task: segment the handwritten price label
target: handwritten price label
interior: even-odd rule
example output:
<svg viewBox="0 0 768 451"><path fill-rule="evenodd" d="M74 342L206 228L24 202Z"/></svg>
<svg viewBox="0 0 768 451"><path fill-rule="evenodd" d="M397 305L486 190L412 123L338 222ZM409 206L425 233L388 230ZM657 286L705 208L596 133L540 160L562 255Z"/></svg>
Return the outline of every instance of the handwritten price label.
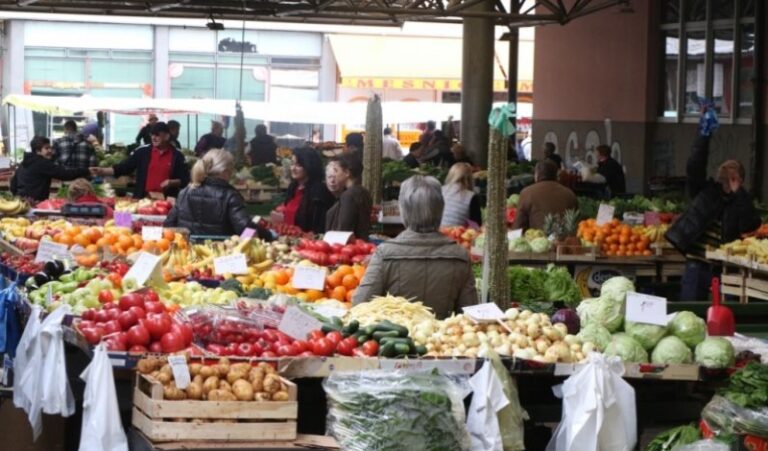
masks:
<svg viewBox="0 0 768 451"><path fill-rule="evenodd" d="M492 321L503 320L505 317L503 311L494 303L491 302L472 306L462 307L465 314L476 321Z"/></svg>
<svg viewBox="0 0 768 451"><path fill-rule="evenodd" d="M183 355L172 355L168 357L168 362L173 373L176 386L180 389L185 389L191 382L189 368L186 359Z"/></svg>
<svg viewBox="0 0 768 451"><path fill-rule="evenodd" d="M291 306L286 311L277 329L296 340L302 340L306 339L308 334L313 331L321 328L322 324L319 320L303 311L299 308L295 306Z"/></svg>
<svg viewBox="0 0 768 451"><path fill-rule="evenodd" d="M626 321L666 326L668 322L667 311L667 299L659 297L632 292L628 292L626 298L626 313L625 317Z"/></svg>
<svg viewBox="0 0 768 451"><path fill-rule="evenodd" d="M162 276L160 272L159 266L161 258L152 254L145 252L141 252L136 261L123 278L125 280L132 279L136 282L137 286L143 286L150 278L162 280Z"/></svg>
<svg viewBox="0 0 768 451"><path fill-rule="evenodd" d="M163 238L163 227L151 226L142 226L142 240L146 242L147 241L157 241Z"/></svg>
<svg viewBox="0 0 768 451"><path fill-rule="evenodd" d="M323 290L325 286L325 281L327 273L326 268L321 268L298 265L294 267L294 272L292 282L293 287L297 289L304 289Z"/></svg>
<svg viewBox="0 0 768 451"><path fill-rule="evenodd" d="M513 239L519 238L523 236L523 230L521 229L513 229L515 230L511 230L507 231L507 239L510 241L515 240Z"/></svg>
<svg viewBox="0 0 768 451"><path fill-rule="evenodd" d="M327 231L323 237L323 241L324 241L331 245L338 244L342 245L346 245L349 241L353 233L352 232L334 231Z"/></svg>
<svg viewBox="0 0 768 451"><path fill-rule="evenodd" d="M600 204L597 215L596 222L597 226L601 226L610 222L614 219L615 207L607 204Z"/></svg>
<svg viewBox="0 0 768 451"><path fill-rule="evenodd" d="M217 275L222 275L227 273L232 274L247 274L248 270L245 255L241 253L214 258L214 270Z"/></svg>
<svg viewBox="0 0 768 451"><path fill-rule="evenodd" d="M40 242L35 258L35 262L47 262L55 260L64 260L71 261L71 256L68 249L68 246L63 244L55 243L49 240L44 240Z"/></svg>

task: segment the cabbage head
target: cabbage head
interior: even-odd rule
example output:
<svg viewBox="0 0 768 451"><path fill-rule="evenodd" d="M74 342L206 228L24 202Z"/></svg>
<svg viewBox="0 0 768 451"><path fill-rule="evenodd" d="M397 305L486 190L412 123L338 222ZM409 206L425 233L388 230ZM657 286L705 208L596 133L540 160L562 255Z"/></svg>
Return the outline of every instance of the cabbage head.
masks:
<svg viewBox="0 0 768 451"><path fill-rule="evenodd" d="M508 208L509 207L517 207L519 200L519 194L513 194L508 197L508 198L506 203Z"/></svg>
<svg viewBox="0 0 768 451"><path fill-rule="evenodd" d="M604 353L607 356L616 356L620 357L622 361L633 363L648 363L648 354L639 343L628 335L622 333L618 333L613 335L610 343L607 347Z"/></svg>
<svg viewBox="0 0 768 451"><path fill-rule="evenodd" d="M707 368L728 368L734 364L735 360L735 351L731 342L725 338L719 337L708 337L696 346L695 351L695 360L697 364Z"/></svg>
<svg viewBox="0 0 768 451"><path fill-rule="evenodd" d="M627 321L625 324L625 332L643 346L647 351L651 351L657 344L667 333L667 327L650 324L631 322Z"/></svg>
<svg viewBox="0 0 768 451"><path fill-rule="evenodd" d="M705 321L692 312L688 311L682 311L675 314L674 318L669 324L669 329L671 333L682 340L688 347L693 348L704 340L706 336L706 325Z"/></svg>
<svg viewBox="0 0 768 451"><path fill-rule="evenodd" d="M546 236L542 230L530 228L525 231L524 235L525 239L529 241L533 240L537 238L545 238Z"/></svg>
<svg viewBox="0 0 768 451"><path fill-rule="evenodd" d="M539 237L534 239L529 242L531 248L534 253L544 253L549 251L551 246L550 242L547 238Z"/></svg>
<svg viewBox="0 0 768 451"><path fill-rule="evenodd" d="M651 354L651 362L655 364L683 364L692 363L692 354L690 349L682 340L675 336L669 336L661 339Z"/></svg>
<svg viewBox="0 0 768 451"><path fill-rule="evenodd" d="M608 298L613 301L624 304L626 297L626 292L635 292L635 287L632 281L625 277L621 276L613 277L607 280L602 284L601 289L600 296Z"/></svg>
<svg viewBox="0 0 768 451"><path fill-rule="evenodd" d="M605 351L605 350L611 341L611 333L603 326L596 324L591 324L585 327L582 327L577 336L581 341L583 343L590 342L594 344L597 349L601 352Z"/></svg>
<svg viewBox="0 0 768 451"><path fill-rule="evenodd" d="M509 251L514 252L522 253L527 252L531 252L531 247L528 242L524 237L518 237L509 242Z"/></svg>
<svg viewBox="0 0 768 451"><path fill-rule="evenodd" d="M624 316L623 304L614 302L607 298L600 297L583 300L578 306L577 311L583 328L591 324L596 324L604 327L610 332L615 332L621 327Z"/></svg>

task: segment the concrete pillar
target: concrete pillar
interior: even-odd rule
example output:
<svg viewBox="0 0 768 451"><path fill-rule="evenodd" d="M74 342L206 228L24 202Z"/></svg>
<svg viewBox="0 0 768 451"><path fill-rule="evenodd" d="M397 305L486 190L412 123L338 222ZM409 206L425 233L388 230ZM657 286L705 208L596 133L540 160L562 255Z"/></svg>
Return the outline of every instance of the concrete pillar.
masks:
<svg viewBox="0 0 768 451"><path fill-rule="evenodd" d="M154 66L153 89L153 97L158 98L171 98L169 67L169 36L170 28L167 26L158 26L154 26Z"/></svg>
<svg viewBox="0 0 768 451"><path fill-rule="evenodd" d="M461 140L474 162L485 168L487 162L487 154L489 133L488 116L492 107L493 93L494 43L495 39L494 26L491 20L482 18L465 18L463 25L462 95ZM475 11L493 11L494 1L485 1L470 8Z"/></svg>
<svg viewBox="0 0 768 451"><path fill-rule="evenodd" d="M337 64L327 35L323 35L323 41L319 77L319 101L325 101L332 102L337 101ZM321 127L322 133L322 139L325 141L331 141L336 139L336 125L327 124Z"/></svg>
<svg viewBox="0 0 768 451"><path fill-rule="evenodd" d="M24 45L25 37L25 20L9 20L4 22L4 29L3 44L4 50L2 66L3 97L11 94L24 95L25 69ZM23 148L28 149L29 141L34 135L31 112L22 108L15 108L6 106L2 108L3 124L7 138L4 142L7 154L14 155L15 148Z"/></svg>

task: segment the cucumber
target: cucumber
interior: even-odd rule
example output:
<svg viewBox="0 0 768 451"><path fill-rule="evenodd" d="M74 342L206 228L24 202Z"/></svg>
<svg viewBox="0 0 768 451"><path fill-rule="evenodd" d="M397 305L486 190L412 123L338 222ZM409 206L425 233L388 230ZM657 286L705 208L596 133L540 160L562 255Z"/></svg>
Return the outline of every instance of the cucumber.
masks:
<svg viewBox="0 0 768 451"><path fill-rule="evenodd" d="M345 326L344 325L342 321L339 317L334 316L334 317L331 318L332 324L338 328L336 329L340 329Z"/></svg>
<svg viewBox="0 0 768 451"><path fill-rule="evenodd" d="M396 352L394 343L388 343L380 348L379 352L379 356L384 357L394 357Z"/></svg>
<svg viewBox="0 0 768 451"><path fill-rule="evenodd" d="M328 333L336 331L337 331L341 330L333 324L325 323L322 324L321 330L322 332L327 334Z"/></svg>
<svg viewBox="0 0 768 451"><path fill-rule="evenodd" d="M393 330L398 332L399 336L404 337L408 337L408 329L400 325L393 323L388 320L384 320L379 323L377 330L382 330L382 328L385 330Z"/></svg>
<svg viewBox="0 0 768 451"><path fill-rule="evenodd" d="M399 335L398 331L391 330L389 331L377 331L373 333L373 339L377 340L378 341L386 337L398 337Z"/></svg>
<svg viewBox="0 0 768 451"><path fill-rule="evenodd" d="M358 343L361 344L366 342L370 340L370 336L363 334L359 335L355 335L355 339L356 338Z"/></svg>
<svg viewBox="0 0 768 451"><path fill-rule="evenodd" d="M415 350L416 354L420 355L420 356L424 355L428 352L426 346L422 345L417 345L416 347L415 345Z"/></svg>
<svg viewBox="0 0 768 451"><path fill-rule="evenodd" d="M395 355L407 355L411 352L411 348L408 344L404 343L395 343L394 345ZM389 344L385 345L389 347Z"/></svg>
<svg viewBox="0 0 768 451"><path fill-rule="evenodd" d="M358 331L359 327L359 322L356 320L352 320L348 325L344 326L341 330L342 335L346 337L350 335L354 334Z"/></svg>
<svg viewBox="0 0 768 451"><path fill-rule="evenodd" d="M384 344L392 342L393 343L399 343L406 344L412 347L413 343L413 342L411 338L396 337L384 337L379 341L380 345L384 345Z"/></svg>
<svg viewBox="0 0 768 451"><path fill-rule="evenodd" d="M362 329L363 331L364 329L365 334L369 336L372 336L373 334L377 329L376 330L376 325L369 325Z"/></svg>

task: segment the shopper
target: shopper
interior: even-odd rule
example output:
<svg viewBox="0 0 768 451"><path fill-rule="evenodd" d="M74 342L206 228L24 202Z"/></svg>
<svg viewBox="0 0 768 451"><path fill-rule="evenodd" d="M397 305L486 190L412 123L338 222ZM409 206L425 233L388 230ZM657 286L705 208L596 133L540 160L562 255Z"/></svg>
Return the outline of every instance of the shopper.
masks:
<svg viewBox="0 0 768 451"><path fill-rule="evenodd" d="M436 130L433 134L429 147L425 150L425 154L423 158L424 162L446 169L450 168L455 162L451 149L450 143L448 139L441 130Z"/></svg>
<svg viewBox="0 0 768 451"><path fill-rule="evenodd" d="M467 154L465 147L459 143L455 143L451 148L451 152L453 156L456 163L466 163L470 165L470 166L474 166L474 164L470 157Z"/></svg>
<svg viewBox="0 0 768 451"><path fill-rule="evenodd" d="M422 133L419 138L419 142L424 149L429 147L433 137L433 135L436 129L436 122L431 120L426 123L425 129Z"/></svg>
<svg viewBox="0 0 768 451"><path fill-rule="evenodd" d="M31 152L25 154L21 164L17 169L10 183L11 194L36 201L42 201L48 199L50 195L51 179L57 179L63 181L68 181L89 176L89 170L85 168L66 168L53 163L53 151L49 138L37 136L30 141Z"/></svg>
<svg viewBox="0 0 768 451"><path fill-rule="evenodd" d="M86 140L90 140L91 136L95 138L99 145L102 145L104 137L103 134L103 129L105 121L105 115L103 111L98 111L97 113L96 120L88 123L82 128L81 132Z"/></svg>
<svg viewBox="0 0 768 451"><path fill-rule="evenodd" d="M171 120L167 122L168 127L170 136L170 142L177 150L182 150L181 144L180 144L179 140L181 124L175 120Z"/></svg>
<svg viewBox="0 0 768 451"><path fill-rule="evenodd" d="M400 161L403 157L401 147L399 141L392 134L392 128L386 127L383 132L383 139L382 146L383 144L382 158L396 161Z"/></svg>
<svg viewBox="0 0 768 451"><path fill-rule="evenodd" d="M551 214L562 215L566 210L578 208L577 198L571 190L556 181L558 169L551 160L542 160L536 164L534 176L535 183L525 188L521 191L518 203L517 214L512 228L525 230L530 228L537 229L542 229L547 215Z"/></svg>
<svg viewBox="0 0 768 451"><path fill-rule="evenodd" d="M469 220L478 225L482 225L481 204L479 197L474 191L474 183L472 175L472 167L466 163L456 163L451 167L446 178L445 183L442 188L442 194L444 199L445 205L441 223L441 227L457 226L467 226Z"/></svg>
<svg viewBox="0 0 768 451"><path fill-rule="evenodd" d="M419 142L415 142L410 145L409 154L404 157L403 160L410 168L414 169L420 167L420 160L423 154L423 147Z"/></svg>
<svg viewBox="0 0 768 451"><path fill-rule="evenodd" d="M96 156L94 147L86 140L86 137L78 133L77 126L73 120L67 120L64 124L64 136L53 141L54 161L61 166L68 168L88 169L89 167L98 165L98 160Z"/></svg>
<svg viewBox="0 0 768 451"><path fill-rule="evenodd" d="M348 133L345 139L346 152L359 153L361 156L364 149L364 137L362 133L356 132Z"/></svg>
<svg viewBox="0 0 768 451"><path fill-rule="evenodd" d="M334 162L338 167L338 177L344 184L346 189L342 191L336 203L328 210L326 218L326 231L346 231L353 232L356 238L368 241L371 225L370 221L372 205L372 199L370 193L361 186L362 178L362 165L359 159L352 154L346 153L336 158Z"/></svg>
<svg viewBox="0 0 768 451"><path fill-rule="evenodd" d="M111 168L92 167L90 172L94 175L110 175L118 177L135 173L135 184L132 197L140 199L152 192L162 193L166 196L174 196L189 183L189 171L182 153L170 144L170 135L168 127L164 122L156 122L151 131L152 144L138 148L126 159Z"/></svg>
<svg viewBox="0 0 768 451"><path fill-rule="evenodd" d="M464 249L438 231L444 206L440 183L432 177L414 176L403 182L400 190L399 207L406 229L395 238L379 245L371 259L367 270L353 298L354 305L365 302L376 296L390 294L420 301L433 310L439 320L461 311L461 307L476 304L478 300L469 253Z"/></svg>
<svg viewBox="0 0 768 451"><path fill-rule="evenodd" d="M150 113L148 117L147 123L141 128L135 139L135 143L140 146L143 145L148 145L152 143L151 134L152 127L158 122L158 117L154 113Z"/></svg>
<svg viewBox="0 0 768 451"><path fill-rule="evenodd" d="M703 301L707 299L712 275L712 270L704 255L707 247L718 247L722 244L738 239L741 235L755 230L761 225L761 219L754 207L751 197L744 188L745 171L743 165L735 160L729 160L722 163L718 169L716 180L706 178L709 155L709 136L699 136L695 142L686 166L688 195L693 199L689 207L671 227L666 234L666 239L687 258L683 276L680 301Z"/></svg>
<svg viewBox="0 0 768 451"><path fill-rule="evenodd" d="M102 204L105 208L105 218L110 219L113 217L113 209L98 198L93 187L89 181L84 178L79 178L69 183L67 194L68 200L73 203L80 204L86 203L91 204Z"/></svg>
<svg viewBox="0 0 768 451"><path fill-rule="evenodd" d="M554 143L550 142L546 142L544 145L544 155L545 159L554 162L558 170L563 169L563 163L562 159L556 152L556 147Z"/></svg>
<svg viewBox="0 0 768 451"><path fill-rule="evenodd" d="M198 157L202 157L207 151L214 148L219 149L224 148L227 139L223 137L224 128L222 123L217 121L211 121L211 131L200 138L195 148L195 153Z"/></svg>
<svg viewBox="0 0 768 451"><path fill-rule="evenodd" d="M342 173L339 163L335 159L328 162L325 171L325 179L326 187L336 200L339 198L341 194L346 188L346 181L345 174Z"/></svg>
<svg viewBox="0 0 768 451"><path fill-rule="evenodd" d="M315 150L311 148L296 148L292 157L291 172L292 181L287 192L287 199L282 208L285 223L297 226L307 232L321 233L325 232L326 214L328 209L334 202L334 198L323 181L323 169L321 159Z"/></svg>
<svg viewBox="0 0 768 451"><path fill-rule="evenodd" d="M601 145L596 148L598 163L598 167L597 172L606 179L606 184L610 191L610 197L626 193L626 184L624 170L620 163L611 157L611 148L606 145Z"/></svg>
<svg viewBox="0 0 768 451"><path fill-rule="evenodd" d="M249 156L251 165L260 165L277 162L277 157L276 153L277 149L277 145L274 137L268 134L267 127L263 124L258 124L255 129L255 136L250 143Z"/></svg>

